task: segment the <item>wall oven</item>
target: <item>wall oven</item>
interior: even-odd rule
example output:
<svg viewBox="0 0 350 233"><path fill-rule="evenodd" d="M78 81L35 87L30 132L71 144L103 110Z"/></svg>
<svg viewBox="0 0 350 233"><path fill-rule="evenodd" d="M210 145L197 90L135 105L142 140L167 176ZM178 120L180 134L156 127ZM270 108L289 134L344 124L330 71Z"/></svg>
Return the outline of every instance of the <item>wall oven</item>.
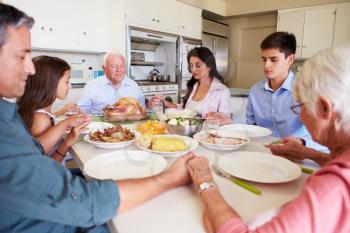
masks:
<svg viewBox="0 0 350 233"><path fill-rule="evenodd" d="M164 96L167 101L171 101L171 102L176 104L178 101L178 91L164 91L160 92L150 92L144 93L144 95L146 102L146 106L148 103L148 102L153 96L158 95L160 94Z"/></svg>
<svg viewBox="0 0 350 233"><path fill-rule="evenodd" d="M146 106L148 106L148 102L153 96L158 95L163 95L166 99L167 100L172 102L176 104L178 103L179 94L178 91L178 84L174 82L159 82L145 81L141 80L137 82L140 88L144 95L146 103Z"/></svg>

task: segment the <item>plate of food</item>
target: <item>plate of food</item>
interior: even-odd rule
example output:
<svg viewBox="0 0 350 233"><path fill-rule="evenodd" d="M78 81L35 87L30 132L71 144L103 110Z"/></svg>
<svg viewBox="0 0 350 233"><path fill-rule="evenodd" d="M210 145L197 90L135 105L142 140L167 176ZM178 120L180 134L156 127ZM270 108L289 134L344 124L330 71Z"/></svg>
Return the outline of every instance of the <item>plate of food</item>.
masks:
<svg viewBox="0 0 350 233"><path fill-rule="evenodd" d="M279 183L288 182L294 180L298 178L302 175L300 167L294 163L284 158L270 154L258 152L243 151L241 152L234 152L230 154L220 157L218 164L223 170L232 175L236 177L251 181L263 183Z"/></svg>
<svg viewBox="0 0 350 233"><path fill-rule="evenodd" d="M142 150L163 155L165 157L178 157L183 155L197 148L199 144L196 140L186 136L174 135L154 135L152 136L144 136L140 138L137 142L137 146Z"/></svg>
<svg viewBox="0 0 350 233"><path fill-rule="evenodd" d="M138 137L137 133L125 127L118 125L107 128L106 128L100 131L100 130L95 131L88 134L84 136L84 140L87 142L92 144L99 148L108 149L112 149L123 148L129 146L132 142L136 141Z"/></svg>
<svg viewBox="0 0 350 233"><path fill-rule="evenodd" d="M167 161L163 157L159 155L155 156L154 154L144 151L136 150L119 150L98 155L87 161L87 162L84 166L84 173L87 177L95 179L103 180L110 179L114 180L136 178L146 177L158 174L167 168Z"/></svg>
<svg viewBox="0 0 350 233"><path fill-rule="evenodd" d="M228 124L230 125L225 125L220 127L220 130L223 130L238 133L244 134L248 137L261 137L268 136L272 134L272 132L270 129L254 125L242 124Z"/></svg>
<svg viewBox="0 0 350 233"><path fill-rule="evenodd" d="M234 133L226 131L216 130L211 130L207 131L202 131L197 133L192 137L199 142L205 147L210 149L224 151L228 151L235 150L249 143L250 139L246 136L243 134Z"/></svg>
<svg viewBox="0 0 350 233"><path fill-rule="evenodd" d="M83 133L83 134L87 134L91 132L102 131L105 129L113 127L113 124L105 122L91 122L85 127L87 128Z"/></svg>

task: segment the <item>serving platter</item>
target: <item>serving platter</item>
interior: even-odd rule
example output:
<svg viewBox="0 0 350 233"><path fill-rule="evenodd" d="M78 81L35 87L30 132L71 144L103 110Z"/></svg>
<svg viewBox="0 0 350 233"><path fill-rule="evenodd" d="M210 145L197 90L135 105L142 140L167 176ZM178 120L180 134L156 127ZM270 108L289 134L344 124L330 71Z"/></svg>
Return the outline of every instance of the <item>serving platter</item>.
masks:
<svg viewBox="0 0 350 233"><path fill-rule="evenodd" d="M187 146L187 148L186 150L176 151L170 152L153 150L142 146L141 147L140 140L137 141L137 147L144 151L151 152L149 153L154 153L162 155L164 157L179 157L189 152L190 151L195 150L199 145L199 143L195 140L189 137L185 136L176 135L170 134L166 134L168 135L155 135L151 137L167 137L178 138L182 139Z"/></svg>
<svg viewBox="0 0 350 233"><path fill-rule="evenodd" d="M196 133L193 137L196 141L200 142L203 146L209 149L221 151L232 151L237 149L249 143L250 141L250 139L244 135L242 134L237 134L229 132L217 130L212 130L210 131L203 131ZM218 132L231 137L238 138L243 140L245 141L239 144L228 145L224 144L218 144L206 142L202 140L202 137L211 132Z"/></svg>
<svg viewBox="0 0 350 233"><path fill-rule="evenodd" d="M94 145L95 147L103 149L117 149L124 148L131 145L134 142L140 137L140 135L139 133L134 131L135 130L131 130L135 135L136 136L132 139L127 141L119 142L104 142L91 140L89 134L86 134L83 139L87 142Z"/></svg>

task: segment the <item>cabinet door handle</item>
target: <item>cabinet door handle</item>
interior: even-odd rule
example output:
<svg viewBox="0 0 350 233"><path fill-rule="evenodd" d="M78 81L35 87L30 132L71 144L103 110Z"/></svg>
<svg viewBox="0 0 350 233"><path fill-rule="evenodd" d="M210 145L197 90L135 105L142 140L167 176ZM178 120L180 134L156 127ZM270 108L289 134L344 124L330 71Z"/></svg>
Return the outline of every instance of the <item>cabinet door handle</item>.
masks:
<svg viewBox="0 0 350 233"><path fill-rule="evenodd" d="M158 18L156 22L159 23L160 21Z"/></svg>
<svg viewBox="0 0 350 233"><path fill-rule="evenodd" d="M147 34L148 37L160 38L164 38L161 36L157 35Z"/></svg>
<svg viewBox="0 0 350 233"><path fill-rule="evenodd" d="M155 17L154 19L153 17L152 21L156 21Z"/></svg>

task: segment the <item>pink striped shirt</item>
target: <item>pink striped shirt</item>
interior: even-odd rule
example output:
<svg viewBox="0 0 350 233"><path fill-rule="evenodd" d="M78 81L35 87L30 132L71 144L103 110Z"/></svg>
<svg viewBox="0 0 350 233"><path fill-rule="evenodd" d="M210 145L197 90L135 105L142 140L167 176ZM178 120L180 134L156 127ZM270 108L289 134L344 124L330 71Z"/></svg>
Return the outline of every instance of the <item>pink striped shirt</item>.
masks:
<svg viewBox="0 0 350 233"><path fill-rule="evenodd" d="M230 92L228 88L223 84L221 82L214 78L212 82L208 92L206 96L201 102L200 109L200 113L201 113L203 117L209 112L219 112L223 113L227 116L230 117L231 110L230 97ZM192 91L186 104L185 108L187 108L189 104L193 101L192 98L197 88L198 84L197 82L194 86Z"/></svg>
<svg viewBox="0 0 350 233"><path fill-rule="evenodd" d="M250 232L267 233L305 233L309 232L318 233L350 233L350 150L347 150L345 153L331 161L316 173L308 178L299 196L289 203L284 206L280 213L269 222L254 231L248 230L247 226L242 220L235 218L226 221L217 233L246 233Z"/></svg>

